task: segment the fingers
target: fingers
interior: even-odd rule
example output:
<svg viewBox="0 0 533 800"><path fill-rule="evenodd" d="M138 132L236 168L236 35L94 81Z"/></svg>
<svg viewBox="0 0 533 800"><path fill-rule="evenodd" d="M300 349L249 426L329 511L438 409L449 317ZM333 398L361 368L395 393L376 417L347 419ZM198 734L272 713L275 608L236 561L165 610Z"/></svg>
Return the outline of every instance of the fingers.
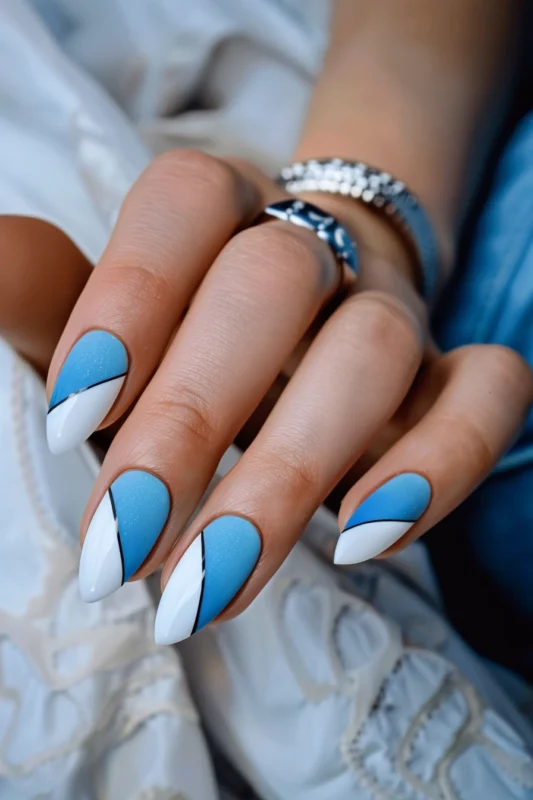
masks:
<svg viewBox="0 0 533 800"><path fill-rule="evenodd" d="M132 576L144 564L141 574L146 574L161 563L199 501L224 451L267 391L326 298L332 294L338 282L338 266L329 248L313 232L287 223L276 221L238 233L219 255L202 284L183 323L157 371L108 452L85 517L85 526L92 517L83 546L80 568L80 587L83 598L95 601ZM139 518L150 508L153 519L144 516L140 533L129 518ZM169 508L168 492L173 500L169 520L161 536Z"/></svg>
<svg viewBox="0 0 533 800"><path fill-rule="evenodd" d="M0 216L0 333L11 345L43 374L47 371L52 355L69 315L91 272L91 265L67 236L55 226L41 220L14 216Z"/></svg>
<svg viewBox="0 0 533 800"><path fill-rule="evenodd" d="M386 296L368 293L352 297L339 308L317 337L262 430L231 473L219 485L167 561L163 574L164 592L157 615L155 636L160 643L170 643L190 635L219 615L247 583L231 610L236 613L247 605L275 572L297 539L310 516L349 466L356 460L378 428L389 419L409 389L420 362L422 350L420 332L409 312Z"/></svg>
<svg viewBox="0 0 533 800"><path fill-rule="evenodd" d="M340 515L342 533L337 544L334 561L338 564L353 564L375 557L393 547L403 546L424 533L463 501L492 469L514 439L533 401L533 381L530 368L513 350L497 346L475 346L460 349L440 359L428 368L416 391L421 394L432 393L435 384L444 386L434 405L418 424L381 458L347 494L342 504Z"/></svg>
<svg viewBox="0 0 533 800"><path fill-rule="evenodd" d="M257 213L261 206L259 192L232 167L204 154L177 150L157 159L144 173L126 198L117 224L105 253L90 278L66 326L53 359L49 376L51 391L47 431L51 451L61 452L86 439L104 420L108 424L118 419L145 386L164 352L193 293L220 250L238 227Z"/></svg>

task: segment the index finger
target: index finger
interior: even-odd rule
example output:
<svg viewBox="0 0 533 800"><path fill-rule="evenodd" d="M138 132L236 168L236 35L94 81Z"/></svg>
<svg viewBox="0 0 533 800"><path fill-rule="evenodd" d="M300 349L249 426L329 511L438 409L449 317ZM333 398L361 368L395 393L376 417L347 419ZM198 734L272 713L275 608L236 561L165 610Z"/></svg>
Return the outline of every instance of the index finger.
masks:
<svg viewBox="0 0 533 800"><path fill-rule="evenodd" d="M155 160L134 186L124 202L117 224L107 247L79 299L66 326L53 358L47 386L52 389L47 425L48 443L53 452L62 452L86 439L104 422L108 425L120 417L145 386L163 354L197 286L220 250L238 228L257 214L261 206L260 193L252 182L230 165L204 154L186 151L175 151Z"/></svg>

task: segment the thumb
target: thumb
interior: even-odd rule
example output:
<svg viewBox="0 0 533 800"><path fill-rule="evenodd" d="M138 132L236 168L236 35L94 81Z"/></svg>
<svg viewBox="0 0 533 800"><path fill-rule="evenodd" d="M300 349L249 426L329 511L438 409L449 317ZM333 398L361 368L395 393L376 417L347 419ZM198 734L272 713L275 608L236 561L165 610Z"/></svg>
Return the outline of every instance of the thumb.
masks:
<svg viewBox="0 0 533 800"><path fill-rule="evenodd" d="M91 272L91 265L69 238L61 231L50 223L34 218L0 215L0 335L6 340L43 375L45 375L58 340L74 305Z"/></svg>

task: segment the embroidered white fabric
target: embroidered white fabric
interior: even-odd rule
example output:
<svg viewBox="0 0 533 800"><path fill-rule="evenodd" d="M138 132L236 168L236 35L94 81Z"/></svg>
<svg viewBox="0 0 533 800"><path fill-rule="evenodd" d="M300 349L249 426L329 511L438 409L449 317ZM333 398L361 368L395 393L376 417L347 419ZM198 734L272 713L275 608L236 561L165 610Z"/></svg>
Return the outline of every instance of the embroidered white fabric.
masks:
<svg viewBox="0 0 533 800"><path fill-rule="evenodd" d="M251 795L221 770L215 778L209 750L221 752L264 800L533 800L533 728L496 679L445 623L422 545L414 546L396 559L339 571L329 563L337 531L334 517L321 508L310 524L305 537L251 607L237 619L197 635L177 651L153 645L153 602L145 584L134 583L97 605L85 606L77 596L78 524L98 467L88 446L59 457L50 456L44 439L45 397L41 382L5 343L0 345L0 800L237 800ZM39 17L25 0L2 0L0 14L0 212L39 216L63 228L93 261L102 250L125 191L151 157L139 133L154 151L182 144L248 155L270 170L286 159L298 130L309 87L320 60L328 8L322 0L254 0L200 0L182 5L166 0L32 0ZM239 456L231 448L218 470L217 481ZM514 680L504 684L516 687L527 702L527 689ZM209 736L210 750L200 727L200 718Z"/></svg>

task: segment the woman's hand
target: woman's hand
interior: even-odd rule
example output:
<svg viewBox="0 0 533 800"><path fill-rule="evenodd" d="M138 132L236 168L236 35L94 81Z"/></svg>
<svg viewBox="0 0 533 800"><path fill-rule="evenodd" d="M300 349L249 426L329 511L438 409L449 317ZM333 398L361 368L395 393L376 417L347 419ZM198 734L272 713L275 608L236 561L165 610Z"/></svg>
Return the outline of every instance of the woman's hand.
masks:
<svg viewBox="0 0 533 800"><path fill-rule="evenodd" d="M415 539L460 503L489 471L513 439L533 397L533 381L528 367L516 353L501 347L472 347L441 356L428 338L426 307L417 292L411 263L394 233L352 201L312 197L347 224L359 246L360 277L332 307L339 285L339 267L327 245L312 232L280 220L246 228L266 204L284 197L277 187L246 164L222 162L203 154L179 151L157 158L131 190L105 253L87 283L61 337L49 372L49 441L56 450L86 438L103 418L106 426L129 414L110 447L84 516L80 585L85 600L98 600L133 576L144 577L164 563L164 591L155 633L161 643L181 639L219 615L241 612L278 568L314 511L354 464L387 431L386 451L348 492L339 511L342 533L335 556L339 563L358 562ZM223 454L284 370L292 376L270 415L234 469L215 489L194 521L187 526ZM326 307L328 319L321 328L318 321ZM307 331L319 328L309 346Z"/></svg>
<svg viewBox="0 0 533 800"><path fill-rule="evenodd" d="M265 205L284 197L272 183L245 164L223 162L202 154L179 152L157 159L129 193L107 250L89 280L60 340L50 371L49 440L56 451L86 438L96 427L126 419L109 450L84 518L80 586L87 600L104 596L134 575L142 577L164 562L164 592L155 633L161 642L182 639L219 615L241 611L276 570L316 507L353 465L366 467L341 504L337 562L358 562L414 539L459 503L492 467L515 435L533 397L530 369L515 353L499 347L466 348L441 357L429 339L426 309L416 290L416 273L403 247L386 225L350 201L319 196L308 199L338 217L352 233L360 251L360 279L339 293L340 273L330 250L313 232L279 221L249 228ZM477 134L493 105L518 4L461 0L445 3L408 0L407 4L339 1L330 54L317 87L298 153L301 158L330 156L363 159L406 181L422 200L435 226L449 275L456 226ZM197 518L186 527L224 450L259 407L282 370L291 379L240 461L210 496Z"/></svg>

